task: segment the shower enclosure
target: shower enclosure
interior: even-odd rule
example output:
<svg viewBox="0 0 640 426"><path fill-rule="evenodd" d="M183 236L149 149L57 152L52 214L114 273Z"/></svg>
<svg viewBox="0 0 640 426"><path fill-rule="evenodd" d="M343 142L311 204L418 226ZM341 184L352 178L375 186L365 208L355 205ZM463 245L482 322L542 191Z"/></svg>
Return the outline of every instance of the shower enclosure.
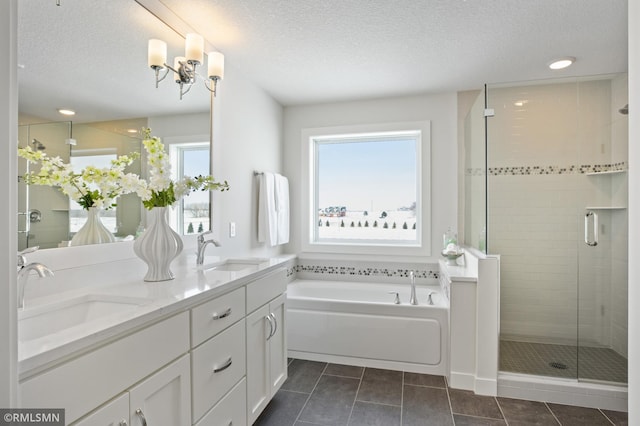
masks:
<svg viewBox="0 0 640 426"><path fill-rule="evenodd" d="M565 80L489 85L473 105L465 123L465 134L475 135L476 149L467 140L465 168L465 240L471 245L501 257L500 312L500 371L607 383L627 383L627 144L627 75L616 75ZM477 139L483 137L486 142L477 147ZM469 209L481 212L472 216Z"/></svg>
<svg viewBox="0 0 640 426"><path fill-rule="evenodd" d="M69 239L69 199L54 187L34 185L29 186L24 183L22 177L29 167L26 160L19 158L18 166L18 249L23 250L28 247L37 246L41 248L49 248L56 247L61 241ZM65 140L71 137L71 121L19 125L18 132L19 148L28 146L35 150L41 151L52 157L59 156L64 162L69 162L70 154L70 145L66 144Z"/></svg>

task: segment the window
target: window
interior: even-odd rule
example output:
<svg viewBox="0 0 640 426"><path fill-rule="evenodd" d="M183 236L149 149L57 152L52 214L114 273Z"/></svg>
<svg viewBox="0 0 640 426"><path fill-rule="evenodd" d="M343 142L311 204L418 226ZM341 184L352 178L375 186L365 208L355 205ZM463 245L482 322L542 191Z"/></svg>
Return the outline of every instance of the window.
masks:
<svg viewBox="0 0 640 426"><path fill-rule="evenodd" d="M308 180L309 195L304 234L308 237L304 244L303 251L394 254L428 254L429 230L429 122L420 122L334 128L308 129L302 133L309 161Z"/></svg>
<svg viewBox="0 0 640 426"><path fill-rule="evenodd" d="M171 211L170 220L173 228L182 235L199 233L210 229L210 191L196 191L182 198ZM210 142L195 142L173 143L168 139L170 158L175 179L180 179L184 176L194 177L200 175L208 175L210 171Z"/></svg>

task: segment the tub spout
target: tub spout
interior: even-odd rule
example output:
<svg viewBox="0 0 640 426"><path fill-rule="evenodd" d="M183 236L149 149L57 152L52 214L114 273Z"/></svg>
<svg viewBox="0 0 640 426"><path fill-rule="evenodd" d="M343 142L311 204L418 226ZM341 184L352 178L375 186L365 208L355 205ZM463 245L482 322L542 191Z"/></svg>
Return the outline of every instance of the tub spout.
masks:
<svg viewBox="0 0 640 426"><path fill-rule="evenodd" d="M414 271L410 271L409 274L410 281L411 285L411 292L410 299L409 303L412 305L418 305L418 301L416 296L415 279L415 275Z"/></svg>

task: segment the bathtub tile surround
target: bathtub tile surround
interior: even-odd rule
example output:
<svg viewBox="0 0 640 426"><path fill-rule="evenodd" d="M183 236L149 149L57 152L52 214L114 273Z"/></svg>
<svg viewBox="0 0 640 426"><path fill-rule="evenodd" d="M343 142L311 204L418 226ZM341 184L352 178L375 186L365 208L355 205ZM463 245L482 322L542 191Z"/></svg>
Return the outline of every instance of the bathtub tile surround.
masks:
<svg viewBox="0 0 640 426"><path fill-rule="evenodd" d="M324 425L370 426L457 425L554 425L558 426L581 425L627 425L627 413L507 398L500 398L476 395L469 391L463 391L449 388L444 377L438 376L357 367L345 365L320 363L291 359L289 366L289 378L253 426L301 426ZM290 389L300 389L299 383L308 382L314 382L303 391L294 391ZM380 402L370 401L373 387L377 389L375 395ZM389 384L389 397L383 396L385 384Z"/></svg>
<svg viewBox="0 0 640 426"><path fill-rule="evenodd" d="M439 275L439 264L411 263L401 263L391 262L382 264L378 262L350 261L335 261L300 259L294 268L297 278L304 279L339 280L351 280L355 281L364 279L375 282L393 282L408 283L409 271L414 271L418 284L434 284Z"/></svg>

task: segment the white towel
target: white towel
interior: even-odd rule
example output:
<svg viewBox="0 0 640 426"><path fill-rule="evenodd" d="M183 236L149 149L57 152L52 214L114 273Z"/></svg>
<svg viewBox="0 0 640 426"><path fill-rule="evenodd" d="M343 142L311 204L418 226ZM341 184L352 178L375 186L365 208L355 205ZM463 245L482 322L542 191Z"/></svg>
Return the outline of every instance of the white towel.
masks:
<svg viewBox="0 0 640 426"><path fill-rule="evenodd" d="M259 176L259 191L258 214L258 241L267 243L271 246L276 246L278 237L277 232L277 218L275 194L275 178L273 173L265 172Z"/></svg>
<svg viewBox="0 0 640 426"><path fill-rule="evenodd" d="M288 179L280 174L275 174L275 191L277 220L277 244L284 244L289 242L289 188Z"/></svg>

